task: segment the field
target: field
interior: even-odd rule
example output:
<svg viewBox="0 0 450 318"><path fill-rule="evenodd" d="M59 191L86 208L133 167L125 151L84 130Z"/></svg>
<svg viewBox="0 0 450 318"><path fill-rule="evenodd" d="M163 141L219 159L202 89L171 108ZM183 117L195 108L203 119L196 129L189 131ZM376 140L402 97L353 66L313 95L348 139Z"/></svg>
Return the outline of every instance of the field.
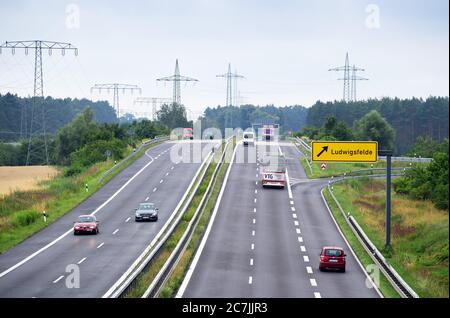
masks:
<svg viewBox="0 0 450 318"><path fill-rule="evenodd" d="M48 166L22 166L18 167L0 167L0 195L7 195L15 191L22 191L35 190L39 188L39 182L51 179L58 174L58 170L56 168Z"/></svg>
<svg viewBox="0 0 450 318"><path fill-rule="evenodd" d="M426 201L412 200L405 196L393 193L392 202L392 249L384 249L385 221L385 181L365 178L360 180L350 180L334 186L334 191L344 210L349 212L353 215L372 241L399 273L421 297L449 297L449 278L448 274L449 266L448 258L449 252L449 212L436 209L432 202Z"/></svg>

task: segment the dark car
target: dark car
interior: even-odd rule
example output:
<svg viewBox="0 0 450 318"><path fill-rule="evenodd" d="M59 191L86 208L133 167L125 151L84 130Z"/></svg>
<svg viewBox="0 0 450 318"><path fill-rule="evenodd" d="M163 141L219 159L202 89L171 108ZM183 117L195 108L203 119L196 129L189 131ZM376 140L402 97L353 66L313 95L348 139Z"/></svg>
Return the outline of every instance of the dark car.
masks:
<svg viewBox="0 0 450 318"><path fill-rule="evenodd" d="M343 249L339 247L326 246L322 248L320 255L320 259L319 270L323 271L327 269L336 269L342 272L346 272L346 255Z"/></svg>
<svg viewBox="0 0 450 318"><path fill-rule="evenodd" d="M78 221L74 222L74 235L83 234L99 234L99 221L97 221L96 217L91 215L83 215L79 216Z"/></svg>
<svg viewBox="0 0 450 318"><path fill-rule="evenodd" d="M157 221L158 219L158 213L159 209L152 203L140 203L138 208L135 209L135 220L136 222L141 221Z"/></svg>

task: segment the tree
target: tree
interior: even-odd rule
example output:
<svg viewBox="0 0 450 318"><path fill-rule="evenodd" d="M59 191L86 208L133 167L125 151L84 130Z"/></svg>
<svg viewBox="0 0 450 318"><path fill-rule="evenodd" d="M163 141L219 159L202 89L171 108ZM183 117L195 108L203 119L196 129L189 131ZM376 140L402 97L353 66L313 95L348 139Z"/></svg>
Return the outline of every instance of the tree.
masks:
<svg viewBox="0 0 450 318"><path fill-rule="evenodd" d="M369 140L370 141L377 141L379 149L386 150L394 150L395 131L383 117L376 110L372 110L359 120L355 122L355 134L357 138L363 141Z"/></svg>
<svg viewBox="0 0 450 318"><path fill-rule="evenodd" d="M173 103L169 105L163 104L161 108L157 113L158 120L171 129L188 127L189 123L186 117L186 110L184 106L176 103Z"/></svg>

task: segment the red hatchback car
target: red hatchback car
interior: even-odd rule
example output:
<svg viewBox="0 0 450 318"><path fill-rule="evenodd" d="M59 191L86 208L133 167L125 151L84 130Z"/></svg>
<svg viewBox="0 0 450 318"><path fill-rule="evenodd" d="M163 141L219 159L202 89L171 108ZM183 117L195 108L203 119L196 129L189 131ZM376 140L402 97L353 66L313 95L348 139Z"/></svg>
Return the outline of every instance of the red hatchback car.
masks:
<svg viewBox="0 0 450 318"><path fill-rule="evenodd" d="M87 215L80 215L77 222L74 222L74 235L81 234L81 233L98 234L99 232L99 228L98 223L100 222L96 220L95 216Z"/></svg>
<svg viewBox="0 0 450 318"><path fill-rule="evenodd" d="M337 269L341 271L341 272L345 272L346 268L346 255L343 249L339 247L326 246L322 248L320 255L320 259L319 270L322 271L326 269Z"/></svg>

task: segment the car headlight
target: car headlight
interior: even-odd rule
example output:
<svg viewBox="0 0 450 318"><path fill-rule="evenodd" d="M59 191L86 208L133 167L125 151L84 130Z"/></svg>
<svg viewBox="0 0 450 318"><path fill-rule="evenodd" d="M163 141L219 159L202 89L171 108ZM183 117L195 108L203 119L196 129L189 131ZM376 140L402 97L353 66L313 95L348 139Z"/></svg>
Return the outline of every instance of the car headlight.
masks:
<svg viewBox="0 0 450 318"><path fill-rule="evenodd" d="M136 212L135 215L138 217L140 217L140 213Z"/></svg>
<svg viewBox="0 0 450 318"><path fill-rule="evenodd" d="M76 226L75 229L79 229L79 226Z"/></svg>

